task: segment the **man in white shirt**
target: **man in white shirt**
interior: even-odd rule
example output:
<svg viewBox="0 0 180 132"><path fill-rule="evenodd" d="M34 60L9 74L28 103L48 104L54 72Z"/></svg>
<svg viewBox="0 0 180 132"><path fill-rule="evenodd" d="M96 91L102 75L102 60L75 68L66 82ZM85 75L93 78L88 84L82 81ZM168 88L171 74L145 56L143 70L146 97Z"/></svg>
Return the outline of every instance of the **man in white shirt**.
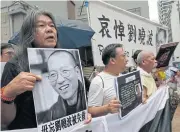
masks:
<svg viewBox="0 0 180 132"><path fill-rule="evenodd" d="M88 96L88 108L90 114L94 117L102 116L107 114L110 113L117 113L119 109L120 106L120 102L116 99L115 82L114 78L118 77L121 72L125 71L126 67L127 61L124 50L121 44L109 44L104 50L102 54L102 60L105 66L105 69L94 78L91 83Z"/></svg>
<svg viewBox="0 0 180 132"><path fill-rule="evenodd" d="M143 97L144 103L148 97L149 98L152 94L156 92L157 88L155 81L151 73L154 68L155 68L157 64L157 60L156 62L155 57L153 53L149 51L141 51L138 55L137 59L137 63L138 67L137 70L140 70L140 72L143 88Z"/></svg>

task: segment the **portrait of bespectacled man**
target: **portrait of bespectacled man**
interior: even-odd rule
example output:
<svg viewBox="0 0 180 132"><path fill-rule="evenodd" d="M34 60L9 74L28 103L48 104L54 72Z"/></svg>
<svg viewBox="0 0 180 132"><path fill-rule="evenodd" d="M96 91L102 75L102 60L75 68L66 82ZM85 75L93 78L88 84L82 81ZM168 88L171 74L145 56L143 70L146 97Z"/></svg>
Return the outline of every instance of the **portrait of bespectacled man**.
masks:
<svg viewBox="0 0 180 132"><path fill-rule="evenodd" d="M43 71L45 75L46 80L51 88L57 94L57 98L55 102L47 109L43 109L42 111L40 107L37 113L36 111L37 116L37 120L38 124L40 124L48 122L79 112L87 109L86 98L84 83L80 61L79 56L79 52L76 50L55 50L43 49L43 53L41 50L40 54L41 58L44 57L44 60L39 62L44 62L45 67ZM53 96L53 94L46 92L49 95L43 95L39 92L39 96ZM35 101L35 107L36 109L36 105L40 106L41 101ZM44 86L48 86L47 85L43 85L43 90L44 90L48 89ZM30 63L30 68L33 69L33 67ZM38 97L34 97L37 98L34 100L38 100Z"/></svg>
<svg viewBox="0 0 180 132"><path fill-rule="evenodd" d="M167 42L167 31L166 30L161 28L157 28L156 37L156 44L159 49L160 45L168 43Z"/></svg>

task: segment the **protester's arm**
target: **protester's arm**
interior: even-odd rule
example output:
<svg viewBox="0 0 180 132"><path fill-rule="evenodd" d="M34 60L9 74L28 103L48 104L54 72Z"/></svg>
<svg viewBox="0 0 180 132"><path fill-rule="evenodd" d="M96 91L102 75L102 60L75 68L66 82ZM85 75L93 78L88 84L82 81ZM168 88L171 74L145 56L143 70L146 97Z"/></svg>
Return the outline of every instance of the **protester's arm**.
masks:
<svg viewBox="0 0 180 132"><path fill-rule="evenodd" d="M109 113L114 113L118 111L120 104L118 100L114 99L109 102L109 104L105 105L103 105L103 84L101 79L98 76L94 78L91 83L90 86L88 97L88 112L93 116L91 117L95 117L105 115Z"/></svg>
<svg viewBox="0 0 180 132"><path fill-rule="evenodd" d="M142 98L143 103L147 103L146 102L148 98L147 89L144 85L143 88L143 100Z"/></svg>
<svg viewBox="0 0 180 132"><path fill-rule="evenodd" d="M120 106L120 102L118 100L114 99L112 99L109 103L109 104L101 106L92 106L88 108L88 112L91 113L92 117L104 116L105 115L109 113L118 113L119 111Z"/></svg>
<svg viewBox="0 0 180 132"><path fill-rule="evenodd" d="M16 114L16 107L14 103L10 104L6 104L2 102L1 103L1 126L4 128L8 126L14 119Z"/></svg>
<svg viewBox="0 0 180 132"><path fill-rule="evenodd" d="M6 104L1 101L1 126L3 127L7 127L10 122L14 120L16 113L16 107L14 103L8 104ZM17 68L15 66L10 63L6 63L5 67L4 68L3 75L2 73L1 87L3 87L7 85L14 77L15 76L17 75L17 71L16 73L14 69L13 71L13 68ZM3 93L5 97L6 95L7 97L9 96L5 94L7 93Z"/></svg>
<svg viewBox="0 0 180 132"><path fill-rule="evenodd" d="M143 95L142 98L142 103L144 103L144 105L147 101L148 97L148 84L145 78L143 77L145 76L141 76L141 80L143 89L142 94Z"/></svg>
<svg viewBox="0 0 180 132"><path fill-rule="evenodd" d="M103 105L105 106L93 106L88 108L88 112L91 113L92 117L96 117L103 116L109 113L108 109L108 105Z"/></svg>
<svg viewBox="0 0 180 132"><path fill-rule="evenodd" d="M17 96L26 91L30 91L32 90L34 86L36 81L41 79L40 77L35 75L31 73L23 72L22 72L17 76L5 86L3 92L3 96L6 97L12 98ZM3 126L7 126L14 120L16 115L16 111L17 111L15 103L9 104L7 104L1 101L1 123Z"/></svg>

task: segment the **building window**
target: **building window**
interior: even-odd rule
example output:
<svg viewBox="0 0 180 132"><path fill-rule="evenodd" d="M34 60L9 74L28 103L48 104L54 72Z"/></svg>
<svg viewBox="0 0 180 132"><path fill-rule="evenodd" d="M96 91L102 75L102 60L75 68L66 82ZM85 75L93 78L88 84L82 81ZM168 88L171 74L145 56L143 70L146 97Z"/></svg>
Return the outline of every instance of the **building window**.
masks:
<svg viewBox="0 0 180 132"><path fill-rule="evenodd" d="M128 11L141 16L141 7L137 7L137 8L128 9L127 11Z"/></svg>

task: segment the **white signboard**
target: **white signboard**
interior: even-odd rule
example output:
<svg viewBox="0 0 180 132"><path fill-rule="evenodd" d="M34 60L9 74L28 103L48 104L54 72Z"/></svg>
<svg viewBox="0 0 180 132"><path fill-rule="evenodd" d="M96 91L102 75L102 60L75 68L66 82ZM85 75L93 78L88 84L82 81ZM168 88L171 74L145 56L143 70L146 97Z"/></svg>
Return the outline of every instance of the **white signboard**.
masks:
<svg viewBox="0 0 180 132"><path fill-rule="evenodd" d="M156 42L159 45L167 42L167 27L163 27L163 26L150 21L150 20L128 12L119 8L104 2L100 1L90 1L89 3L88 10L88 14L89 24L95 32L95 35L93 36L92 43L92 47L94 59L94 65L97 66L103 66L102 60L101 57L103 49L108 45L114 43L118 43L123 44L124 48L125 48L125 52L129 60L128 65L131 66L133 65L132 59L131 59L133 52L139 49L149 50L155 53L156 53L157 49ZM160 33L161 29L165 30L165 33Z"/></svg>

